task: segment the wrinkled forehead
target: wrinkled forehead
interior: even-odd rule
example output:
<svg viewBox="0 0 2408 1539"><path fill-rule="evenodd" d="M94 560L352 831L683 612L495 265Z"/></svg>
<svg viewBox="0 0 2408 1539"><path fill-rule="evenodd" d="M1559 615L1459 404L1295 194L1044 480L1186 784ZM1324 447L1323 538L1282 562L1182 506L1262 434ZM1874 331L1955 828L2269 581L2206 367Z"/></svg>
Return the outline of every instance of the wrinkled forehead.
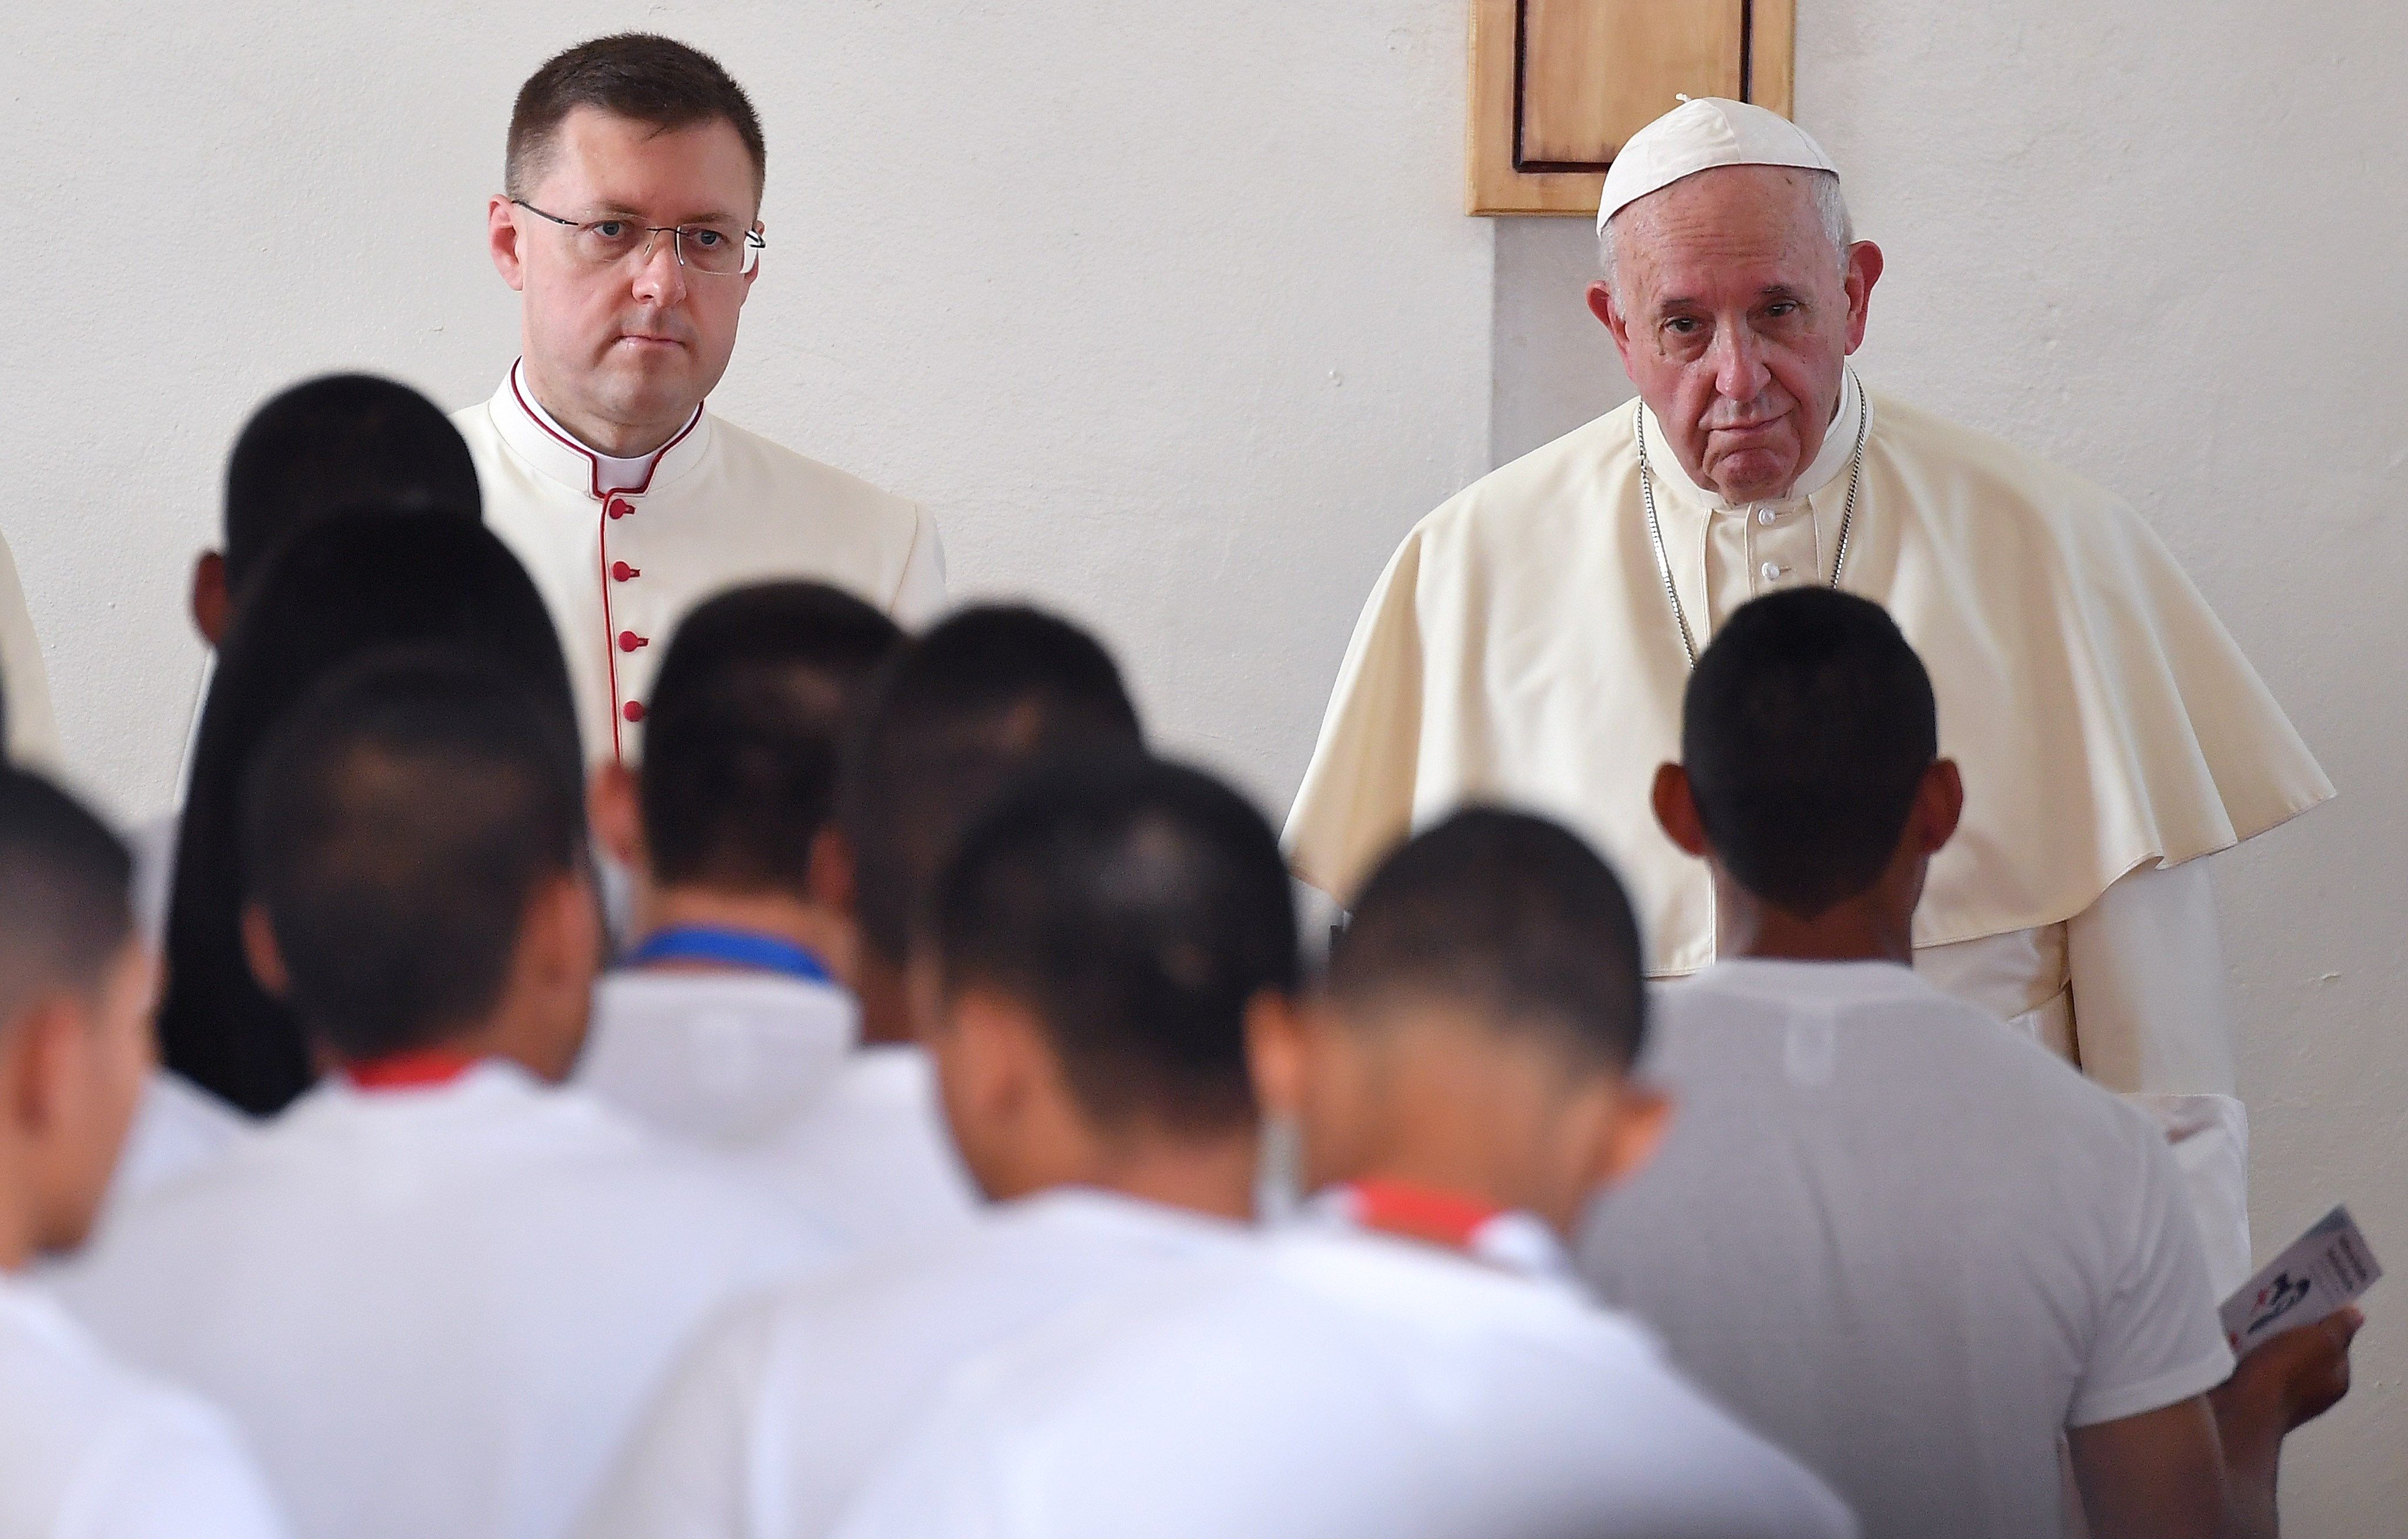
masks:
<svg viewBox="0 0 2408 1539"><path fill-rule="evenodd" d="M1690 175L1632 203L1614 216L1609 226L1616 264L1651 289L1674 277L1684 287L1738 280L1820 285L1836 280L1841 255L1823 222L1815 182L1828 173L1781 166L1743 165L1718 167Z"/></svg>

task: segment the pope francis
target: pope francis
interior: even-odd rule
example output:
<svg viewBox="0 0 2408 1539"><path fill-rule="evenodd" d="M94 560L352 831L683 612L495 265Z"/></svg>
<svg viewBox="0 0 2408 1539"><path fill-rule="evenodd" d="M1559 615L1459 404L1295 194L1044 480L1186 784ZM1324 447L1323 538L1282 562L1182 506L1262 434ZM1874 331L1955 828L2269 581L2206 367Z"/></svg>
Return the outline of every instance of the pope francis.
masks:
<svg viewBox="0 0 2408 1539"><path fill-rule="evenodd" d="M698 601L738 583L781 577L813 577L854 591L910 626L942 608L945 574L936 528L924 509L716 418L703 403L724 372L766 241L758 216L766 156L758 118L741 88L710 57L669 38L635 33L583 42L549 61L522 87L510 122L504 191L489 200L489 244L495 267L522 297L522 354L490 399L453 416L477 465L487 522L525 564L559 626L590 759L636 758L653 670L677 621Z"/></svg>
<svg viewBox="0 0 2408 1539"><path fill-rule="evenodd" d="M1657 764L1675 758L1685 674L1715 627L1755 595L1824 583L1884 602L1927 662L1938 696L1943 751L1961 764L1968 797L1960 833L1935 860L1916 923L1916 969L2144 1105L2164 1124L2188 1179L2220 1292L2247 1275L2246 1120L2235 1089L2214 895L2201 860L2330 798L2331 787L2255 672L2148 526L2121 500L2019 450L1866 389L1845 361L1861 341L1883 254L1852 236L1835 166L1811 137L1768 110L1727 100L1692 99L1634 136L1610 168L1598 220L1605 277L1588 291L1640 397L1481 480L1421 521L1393 557L1360 615L1285 835L1297 874L1341 901L1393 840L1464 798L1508 798L1566 817L1612 856L1638 899L1656 976L1690 974L1715 959L1718 934L1706 867L1684 856L1654 823L1649 786Z"/></svg>

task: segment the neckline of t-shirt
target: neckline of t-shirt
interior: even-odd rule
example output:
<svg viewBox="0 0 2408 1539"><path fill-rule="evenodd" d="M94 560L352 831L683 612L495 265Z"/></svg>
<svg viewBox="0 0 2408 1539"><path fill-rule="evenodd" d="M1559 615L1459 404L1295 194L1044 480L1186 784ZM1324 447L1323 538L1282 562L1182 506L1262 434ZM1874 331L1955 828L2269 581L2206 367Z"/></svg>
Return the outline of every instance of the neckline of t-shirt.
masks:
<svg viewBox="0 0 2408 1539"><path fill-rule="evenodd" d="M1777 999L1811 998L1820 1000L1854 1001L1920 995L1930 988L1907 965L1878 959L1833 961L1743 956L1724 959L1686 981L1693 985L1722 985L1755 994L1767 994Z"/></svg>

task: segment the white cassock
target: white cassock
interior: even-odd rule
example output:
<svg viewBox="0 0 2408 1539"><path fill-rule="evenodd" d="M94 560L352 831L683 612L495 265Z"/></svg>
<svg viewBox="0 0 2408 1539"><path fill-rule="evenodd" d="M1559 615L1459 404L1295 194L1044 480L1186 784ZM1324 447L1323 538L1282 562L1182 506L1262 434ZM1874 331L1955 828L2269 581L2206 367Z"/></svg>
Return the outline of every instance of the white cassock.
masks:
<svg viewBox="0 0 2408 1539"><path fill-rule="evenodd" d="M246 1139L259 1125L251 1117L175 1072L158 1067L150 1074L115 1169L103 1210L103 1220L143 1194L209 1162Z"/></svg>
<svg viewBox="0 0 2408 1539"><path fill-rule="evenodd" d="M882 1245L944 1233L968 1223L978 1198L944 1128L930 1060L913 1044L858 1046L858 1004L833 984L763 972L620 970L608 974L598 985L587 1046L574 1076L581 1087L662 1132L706 1144L735 1159L813 1221L852 1244Z"/></svg>
<svg viewBox="0 0 2408 1539"><path fill-rule="evenodd" d="M911 628L944 607L944 563L935 524L924 508L726 423L700 406L685 428L656 453L629 461L600 457L552 422L524 389L522 366L516 364L490 400L452 414L479 470L485 522L525 565L559 627L589 761L639 758L640 722L656 668L678 622L695 604L733 585L777 579L814 579L852 591Z"/></svg>
<svg viewBox="0 0 2408 1539"><path fill-rule="evenodd" d="M62 755L43 659L13 558L4 539L0 539L0 709L5 709L7 732L4 745L8 761L47 769L57 767Z"/></svg>
<svg viewBox="0 0 2408 1539"><path fill-rule="evenodd" d="M2159 1118L2183 1162L2219 1285L2247 1276L2246 1121L2235 1090L2220 944L2203 857L2329 799L2332 788L2261 682L2150 528L2121 500L2002 442L1859 389L1852 370L1824 449L1788 500L1734 507L1689 483L1651 414L1649 456L1670 571L1698 643L1753 596L1830 579L1861 410L1870 413L1842 586L1885 605L1924 660L1936 691L1942 751L1962 765L1968 800L1958 835L1936 857L1915 922L1916 967L1943 987L2038 1039ZM1716 920L1706 865L1683 854L1656 825L1649 791L1656 765L1677 758L1686 660L1642 510L1633 401L1483 479L1421 521L1391 560L1359 619L1284 837L1298 875L1342 899L1395 840L1469 798L1517 801L1564 819L1610 856L1633 894L1656 977L1695 973L1717 957Z"/></svg>
<svg viewBox="0 0 2408 1539"><path fill-rule="evenodd" d="M987 1348L1138 1280L1252 1244L1251 1232L1227 1221L1100 1191L1065 1188L1000 1206L953 1238L883 1253L730 1311L689 1355L587 1514L580 1539L796 1539L828 1532L864 1477L924 1414L949 1375Z"/></svg>
<svg viewBox="0 0 2408 1539"><path fill-rule="evenodd" d="M116 1363L37 1285L0 1272L0 1535L7 1539L280 1539L285 1531L264 1484L225 1417L187 1392L158 1383Z"/></svg>
<svg viewBox="0 0 2408 1539"><path fill-rule="evenodd" d="M333 1075L225 1157L128 1206L57 1282L64 1300L108 1345L133 1362L207 1394L241 1426L296 1532L306 1539L423 1539L430 1534L558 1539L677 1353L704 1319L738 1296L827 1262L833 1247L717 1161L650 1135L582 1094L543 1086L515 1066L491 1060L426 1088L362 1090Z"/></svg>
<svg viewBox="0 0 2408 1539"><path fill-rule="evenodd" d="M1507 1215L1519 1244L1483 1248L1485 1260L1430 1245L1311 1223L1278 1231L1257 1250L1138 1284L1006 1345L954 1375L939 1406L869 1483L838 1532L847 1539L1732 1539L1855 1534L1847 1509L1813 1476L1683 1382L1642 1328L1598 1307L1555 1263L1526 1271L1537 1219Z"/></svg>
<svg viewBox="0 0 2408 1539"><path fill-rule="evenodd" d="M1656 1328L1675 1362L1723 1404L1806 1463L1855 1505L1869 1535L2035 1539L2061 1532L2059 1436L2065 1431L2158 1410L2221 1384L2233 1364L2178 1171L2154 1121L1906 969L1884 962L1820 963L1738 959L1660 990L1645 1061L1650 1077L1667 1086L1679 1109L1656 1158L1597 1202L1580 1245L1584 1271L1604 1298Z"/></svg>

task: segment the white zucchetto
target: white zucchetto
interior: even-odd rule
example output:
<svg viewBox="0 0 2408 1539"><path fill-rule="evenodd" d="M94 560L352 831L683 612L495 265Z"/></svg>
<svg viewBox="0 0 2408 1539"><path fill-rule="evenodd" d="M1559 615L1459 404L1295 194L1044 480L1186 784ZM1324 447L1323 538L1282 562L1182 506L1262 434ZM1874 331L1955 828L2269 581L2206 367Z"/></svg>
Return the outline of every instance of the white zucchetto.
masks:
<svg viewBox="0 0 2408 1539"><path fill-rule="evenodd" d="M1837 167L1820 145L1801 128L1765 108L1724 98L1683 98L1681 105L1652 122L1630 137L1612 160L1605 178L1597 227L1601 232L1614 213L1635 201L1698 172L1721 166L1756 165L1799 167L1839 174Z"/></svg>

